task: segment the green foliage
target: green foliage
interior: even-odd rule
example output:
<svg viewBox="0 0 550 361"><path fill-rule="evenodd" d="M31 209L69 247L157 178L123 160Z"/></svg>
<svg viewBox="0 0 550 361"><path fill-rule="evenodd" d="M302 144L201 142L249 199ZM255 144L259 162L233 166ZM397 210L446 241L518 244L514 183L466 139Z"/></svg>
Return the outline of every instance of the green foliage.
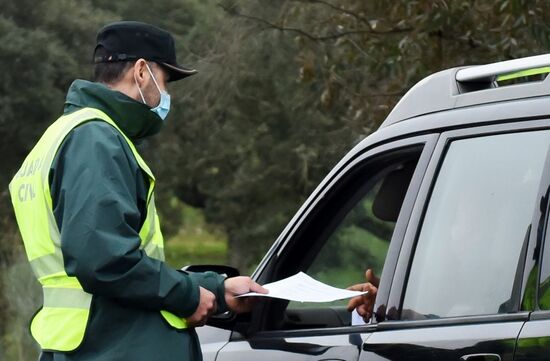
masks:
<svg viewBox="0 0 550 361"><path fill-rule="evenodd" d="M165 253L167 263L176 268L180 268L186 265L193 264L225 264L227 261L227 236L217 228L205 222L204 216L202 211L181 203L177 199L173 198L171 204L172 214L180 214L180 228L178 233L165 241ZM161 214L161 223L163 218Z"/></svg>
<svg viewBox="0 0 550 361"><path fill-rule="evenodd" d="M376 274L380 274L384 263L395 224L394 222L384 221L377 217L373 212L373 203L379 191L382 179L368 191L363 197L345 216L328 238L308 270L309 275L332 286L344 288L364 281L364 271L370 268Z"/></svg>
<svg viewBox="0 0 550 361"><path fill-rule="evenodd" d="M3 155L3 165L7 171L0 172L0 183L3 189L24 157L45 129L59 114L62 109L65 92L72 80L78 77L86 77L91 73L90 65L95 38L95 33L101 24L113 20L115 16L107 14L100 10L93 9L86 0L78 3L69 0L43 1L11 1L3 7L0 16L0 63L3 69L0 73L0 133L3 141L0 145L0 151Z"/></svg>
<svg viewBox="0 0 550 361"><path fill-rule="evenodd" d="M37 359L39 348L37 344L32 340L29 330L29 322L32 316L39 307L42 301L41 292L38 283L34 278L27 260L19 256L16 262L7 269L0 268L2 276L0 280L2 284L2 289L7 297L5 301L5 308L1 309L2 325L3 329L0 335L0 356L2 360L16 360L20 361ZM2 348L5 348L4 355L2 353Z"/></svg>

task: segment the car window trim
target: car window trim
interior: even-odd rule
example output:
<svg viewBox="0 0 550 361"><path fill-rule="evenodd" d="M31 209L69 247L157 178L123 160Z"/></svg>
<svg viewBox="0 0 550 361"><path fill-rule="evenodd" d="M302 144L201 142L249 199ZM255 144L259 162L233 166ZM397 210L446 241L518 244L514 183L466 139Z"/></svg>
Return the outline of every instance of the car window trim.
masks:
<svg viewBox="0 0 550 361"><path fill-rule="evenodd" d="M481 315L453 317L432 319L420 320L411 320L401 321L399 320L382 322L378 324L377 330L381 331L407 329L415 328L434 327L465 325L488 323L496 323L520 321L528 321L531 312L525 311L521 311L516 313Z"/></svg>
<svg viewBox="0 0 550 361"><path fill-rule="evenodd" d="M529 316L529 321L545 320L549 320L550 318L550 310L536 310L538 311L531 312Z"/></svg>
<svg viewBox="0 0 550 361"><path fill-rule="evenodd" d="M423 176L436 146L439 133L411 137L390 142L368 149L340 168L322 190L316 192L308 200L307 205L295 221L293 227L289 229L283 237L284 243L278 250L269 254L269 259L265 261L260 273L255 276L260 283L270 282L272 272L284 251L289 246L289 242L303 225L305 221L327 193L350 172L368 160L386 153L397 152L401 149L418 146L422 148L417 165L406 194L390 244L383 269L394 267L397 260L397 255L390 256L390 251L397 252L401 246L401 242L418 189L421 185ZM262 330L264 326L264 318L260 315L266 312L269 306L267 303L254 310L248 331L250 335L262 332L279 332L279 330L268 331ZM389 287L381 287L378 299L382 301L377 303L383 305L387 304L387 296L389 292ZM381 273L381 279L386 274L394 272L392 270ZM345 329L349 327L363 327L358 325L341 327L337 329ZM280 330L281 332L292 330ZM310 329L319 330L324 328Z"/></svg>
<svg viewBox="0 0 550 361"><path fill-rule="evenodd" d="M319 336L326 336L352 334L372 333L378 328L378 324L367 324L361 325L339 327L321 328L316 328L293 330L276 330L260 331L256 333L248 339L276 338L281 337L281 338Z"/></svg>

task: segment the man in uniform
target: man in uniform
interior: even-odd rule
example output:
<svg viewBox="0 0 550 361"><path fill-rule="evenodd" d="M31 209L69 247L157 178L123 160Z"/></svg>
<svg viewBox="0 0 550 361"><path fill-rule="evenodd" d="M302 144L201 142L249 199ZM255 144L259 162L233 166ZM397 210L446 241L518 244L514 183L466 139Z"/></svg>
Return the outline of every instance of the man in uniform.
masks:
<svg viewBox="0 0 550 361"><path fill-rule="evenodd" d="M174 270L164 262L163 240L154 201L155 177L136 149L135 143L160 131L170 108L170 99L165 85L197 73L176 63L174 39L168 32L148 24L137 22L116 22L99 30L94 56L94 82L75 80L68 90L63 115L50 126L30 153L10 184L10 193L30 264L43 289L43 306L31 321L31 333L42 348L41 361L128 360L198 360L202 358L195 328L204 324L212 313L226 311L245 312L251 309L250 302L233 296L251 291L267 292L248 277L225 278L213 272L195 273Z"/></svg>

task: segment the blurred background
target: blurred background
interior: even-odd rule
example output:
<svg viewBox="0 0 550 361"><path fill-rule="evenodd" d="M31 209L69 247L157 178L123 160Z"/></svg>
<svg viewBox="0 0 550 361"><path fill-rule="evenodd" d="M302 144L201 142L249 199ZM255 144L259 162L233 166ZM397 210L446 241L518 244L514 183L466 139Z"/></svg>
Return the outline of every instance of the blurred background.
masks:
<svg viewBox="0 0 550 361"><path fill-rule="evenodd" d="M304 200L344 153L379 126L396 102L411 86L429 74L450 67L510 59L548 52L550 41L550 1L540 0L481 0L477 1L425 0L152 0L0 0L0 360L34 360L39 352L28 331L28 321L41 302L40 288L28 268L6 187L22 161L46 127L61 114L66 90L75 78L91 79L91 61L97 29L114 20L138 20L153 23L170 31L175 36L179 63L197 68L200 74L170 87L173 104L166 128L155 138L140 144L141 154L147 159L158 179L157 201L166 242L167 262L178 268L186 264L221 263L235 266L248 275Z"/></svg>

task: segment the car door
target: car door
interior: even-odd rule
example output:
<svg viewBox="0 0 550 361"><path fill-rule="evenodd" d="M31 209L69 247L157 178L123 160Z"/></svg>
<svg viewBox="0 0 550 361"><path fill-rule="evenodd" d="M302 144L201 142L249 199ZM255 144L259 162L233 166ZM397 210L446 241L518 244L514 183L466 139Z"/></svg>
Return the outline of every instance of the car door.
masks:
<svg viewBox="0 0 550 361"><path fill-rule="evenodd" d="M535 249L533 256L528 260L534 264L530 269L528 277L526 293L524 299L525 307L534 311L530 315L528 320L522 328L516 347L515 360L520 361L543 360L550 360L550 235L548 231L550 224L550 202L547 201L550 197L550 168L546 168L542 181L543 189L547 190L542 198L541 207L541 215L537 235Z"/></svg>
<svg viewBox="0 0 550 361"><path fill-rule="evenodd" d="M302 271L319 280L334 286L343 287L364 281L364 270L369 267L380 273L386 259L397 259L395 253L400 242L424 173L436 143L437 135L424 135L372 147L352 157L329 176L329 180L320 186L290 223L259 268L255 278L261 283L272 282ZM358 359L361 346L370 325L352 326L351 315L346 309L346 301L322 304L312 303L298 303L275 299L265 299L251 314L239 316L235 321L230 341L219 351L216 361L240 360L339 360L354 361Z"/></svg>
<svg viewBox="0 0 550 361"><path fill-rule="evenodd" d="M550 129L548 120L489 126L445 132L441 136L423 182L407 228L391 288L385 318L378 323L363 345L360 360L471 360L513 360L516 341L522 327L529 317L529 292L525 292L533 263L542 214L540 204L547 204L547 181L543 175L549 161Z"/></svg>

